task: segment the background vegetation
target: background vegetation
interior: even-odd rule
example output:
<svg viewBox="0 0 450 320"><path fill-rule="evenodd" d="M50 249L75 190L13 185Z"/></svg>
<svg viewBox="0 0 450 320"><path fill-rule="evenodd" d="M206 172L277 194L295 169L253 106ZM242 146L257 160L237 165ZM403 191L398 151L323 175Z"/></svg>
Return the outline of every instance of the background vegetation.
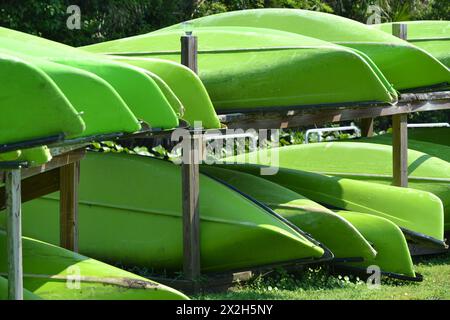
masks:
<svg viewBox="0 0 450 320"><path fill-rule="evenodd" d="M190 18L234 10L275 7L307 9L333 13L360 21L365 23L369 15L368 9L370 5L377 4L382 10L382 21L390 21L430 19L450 20L450 1L436 0L265 0L88 0L84 1L76 0L2 0L0 4L0 25L6 27L37 35L74 46L79 46L149 32ZM79 5L81 9L82 26L80 30L69 30L66 26L66 21L69 15L66 11L69 5Z"/></svg>
<svg viewBox="0 0 450 320"><path fill-rule="evenodd" d="M378 5L382 10L381 21L397 21L406 20L437 19L450 20L450 1L440 0L20 0L0 0L0 26L18 30L74 46L80 46L145 33L192 18L234 10L277 7L284 8L296 8L321 11L336 14L366 23L369 13L368 8L372 5ZM81 30L71 30L67 28L66 23L69 16L67 7L75 4L81 8ZM412 121L449 121L450 112L435 112L409 116ZM390 124L388 119L377 119L377 125L384 131Z"/></svg>

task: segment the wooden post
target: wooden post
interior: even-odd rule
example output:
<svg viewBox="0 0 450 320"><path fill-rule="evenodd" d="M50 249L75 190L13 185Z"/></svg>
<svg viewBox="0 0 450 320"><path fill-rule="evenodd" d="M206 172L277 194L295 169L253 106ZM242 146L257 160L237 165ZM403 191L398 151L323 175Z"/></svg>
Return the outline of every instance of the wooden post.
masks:
<svg viewBox="0 0 450 320"><path fill-rule="evenodd" d="M22 253L22 239L21 216L21 169L16 169L6 170L6 179L5 183L6 199L7 229L7 246L8 268L8 296L10 300L23 300L23 276Z"/></svg>
<svg viewBox="0 0 450 320"><path fill-rule="evenodd" d="M399 114L392 116L392 125L393 133L392 131L393 163L393 185L401 187L408 187L408 142L407 119L407 114ZM392 31L393 35L407 41L407 25L402 23L394 23L392 26Z"/></svg>
<svg viewBox="0 0 450 320"><path fill-rule="evenodd" d="M200 272L200 228L199 205L199 165L202 139L201 136L194 133L187 136L183 139L189 139L188 143L183 144L189 146L189 150L183 150L183 152L189 152L189 157L183 157L189 161L182 164L182 203L183 225L183 268L184 276L189 280L194 281L194 291L197 291ZM197 37L193 36L191 32L187 32L181 39L181 63L197 73L198 72L197 61Z"/></svg>
<svg viewBox="0 0 450 320"><path fill-rule="evenodd" d="M393 185L403 187L408 187L408 142L407 119L407 114L399 114L392 117L392 132L393 162Z"/></svg>
<svg viewBox="0 0 450 320"><path fill-rule="evenodd" d="M193 36L190 31L181 37L181 64L189 68L196 73L198 73L198 58L197 60L198 52L198 40L196 36Z"/></svg>
<svg viewBox="0 0 450 320"><path fill-rule="evenodd" d="M403 23L393 23L392 26L392 34L397 37L404 40L407 40L407 24Z"/></svg>
<svg viewBox="0 0 450 320"><path fill-rule="evenodd" d="M60 171L60 246L69 250L76 252L78 252L78 191L80 167L80 162L78 161L64 166L59 169Z"/></svg>
<svg viewBox="0 0 450 320"><path fill-rule="evenodd" d="M373 137L374 129L374 118L364 118L362 119L361 120L361 136L364 137Z"/></svg>

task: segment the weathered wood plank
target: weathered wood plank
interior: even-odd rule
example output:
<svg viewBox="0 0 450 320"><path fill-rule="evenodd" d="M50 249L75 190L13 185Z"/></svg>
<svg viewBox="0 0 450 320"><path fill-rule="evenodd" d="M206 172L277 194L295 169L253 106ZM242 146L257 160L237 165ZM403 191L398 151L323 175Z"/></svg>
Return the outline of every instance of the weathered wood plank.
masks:
<svg viewBox="0 0 450 320"><path fill-rule="evenodd" d="M401 95L400 101L395 105L382 104L366 106L350 106L346 108L342 106L336 107L293 107L289 110L285 109L281 110L261 110L243 113L236 113L219 115L219 120L230 128L241 128L239 129L259 128L274 129L284 127L289 127L293 128L310 125L344 121L358 119L373 118L383 116L391 116L397 114L441 110L450 110L450 91L442 92L407 94Z"/></svg>
<svg viewBox="0 0 450 320"><path fill-rule="evenodd" d="M21 214L21 176L20 169L14 169L6 171L6 180L5 184L6 190L6 203L7 225L7 247L8 269L8 298L11 300L23 300L23 277L22 254L22 237Z"/></svg>
<svg viewBox="0 0 450 320"><path fill-rule="evenodd" d="M408 141L407 118L407 114L400 114L392 116L392 138L393 160L393 185L401 187L408 187Z"/></svg>
<svg viewBox="0 0 450 320"><path fill-rule="evenodd" d="M193 136L185 137L185 139L190 139L191 150L183 150L183 152L189 152L189 158L188 163L183 163L181 168L182 174L182 202L183 224L183 269L185 278L191 280L197 281L200 275L200 228L199 205L199 171L198 156L200 139Z"/></svg>
<svg viewBox="0 0 450 320"><path fill-rule="evenodd" d="M80 175L80 162L78 161L64 166L59 169L60 173L60 246L69 250L76 252L78 252L78 187Z"/></svg>
<svg viewBox="0 0 450 320"><path fill-rule="evenodd" d="M361 119L361 136L364 137L373 137L374 131L374 118L363 118L365 119Z"/></svg>
<svg viewBox="0 0 450 320"><path fill-rule="evenodd" d="M21 197L22 203L35 199L54 192L58 191L60 187L59 182L59 170L54 168L53 170L46 172L36 176L32 176L22 180L21 187ZM0 210L4 210L6 207L6 195L5 186L0 189Z"/></svg>
<svg viewBox="0 0 450 320"><path fill-rule="evenodd" d="M57 155L49 162L43 165L29 168L23 168L21 173L22 179L37 175L66 165L74 162L79 161L84 157L86 152L85 149L77 149L64 154ZM4 183L4 172L0 169L0 183Z"/></svg>

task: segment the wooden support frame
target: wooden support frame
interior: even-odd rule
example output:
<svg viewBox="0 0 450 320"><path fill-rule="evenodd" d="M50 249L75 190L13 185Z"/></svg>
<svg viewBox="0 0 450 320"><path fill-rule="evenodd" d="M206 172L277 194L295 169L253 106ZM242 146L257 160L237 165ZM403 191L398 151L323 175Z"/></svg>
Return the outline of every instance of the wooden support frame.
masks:
<svg viewBox="0 0 450 320"><path fill-rule="evenodd" d="M408 187L408 139L407 118L407 114L399 114L392 117L392 137L393 171L393 185L401 187Z"/></svg>
<svg viewBox="0 0 450 320"><path fill-rule="evenodd" d="M8 298L11 300L23 300L23 276L22 253L22 236L21 213L21 169L19 168L6 170L5 175L5 179L6 211L7 219L6 223L7 227L7 244L8 266Z"/></svg>
<svg viewBox="0 0 450 320"><path fill-rule="evenodd" d="M393 164L392 168L393 176L393 185L400 187L408 187L408 135L407 122L408 118L407 114L397 114L392 116L392 144ZM392 31L393 35L403 40L407 40L407 25L403 23L394 23L392 26Z"/></svg>
<svg viewBox="0 0 450 320"><path fill-rule="evenodd" d="M59 169L60 197L60 246L71 251L78 252L78 189L80 174L80 161L74 162L64 166Z"/></svg>
<svg viewBox="0 0 450 320"><path fill-rule="evenodd" d="M64 151L53 150L55 157L49 162L40 166L29 168L21 168L21 164L0 170L0 183L4 183L4 187L0 188L0 209L6 208L8 271L8 298L12 300L23 300L23 275L22 252L22 239L21 206L22 202L31 200L49 193L61 190L61 229L61 242L69 249L78 249L77 229L77 213L79 170L79 162L85 155L85 149L70 150L70 148Z"/></svg>
<svg viewBox="0 0 450 320"><path fill-rule="evenodd" d="M188 157L183 156L184 162L181 169L182 175L182 193L183 237L183 269L184 277L193 284L193 288L195 292L199 289L198 284L201 272L200 257L200 227L199 204L199 194L200 190L199 181L200 177L199 168L199 164L201 160L201 147L203 142L201 136L195 133L191 133L183 138L188 140L184 144L184 148L183 153L188 153ZM193 72L198 73L197 56L198 48L197 37L192 35L192 32L188 32L180 38L181 46L181 63L192 70Z"/></svg>
<svg viewBox="0 0 450 320"><path fill-rule="evenodd" d="M361 136L364 137L373 137L374 133L374 118L365 118L361 119L361 125L360 123L361 129Z"/></svg>

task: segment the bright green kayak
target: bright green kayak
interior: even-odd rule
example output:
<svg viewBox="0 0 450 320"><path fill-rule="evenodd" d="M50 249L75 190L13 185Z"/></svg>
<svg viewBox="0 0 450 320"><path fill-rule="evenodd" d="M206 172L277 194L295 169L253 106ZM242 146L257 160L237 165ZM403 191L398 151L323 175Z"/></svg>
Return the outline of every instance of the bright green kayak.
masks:
<svg viewBox="0 0 450 320"><path fill-rule="evenodd" d="M227 183L260 201L325 245L332 251L335 257L334 264L366 267L376 264L386 273L414 278L415 274L405 237L399 228L387 219L368 214L360 213L334 212L314 202L291 190L264 179L241 172L210 166L203 166L200 170ZM363 258L363 261L351 262L352 258ZM392 260L392 256L398 257Z"/></svg>
<svg viewBox="0 0 450 320"><path fill-rule="evenodd" d="M169 162L135 155L90 153L82 162L79 210L80 222L80 252L101 260L111 262L120 262L126 265L139 266L161 270L178 271L182 269L181 175L179 167ZM200 207L201 219L201 250L202 268L204 272L230 270L291 261L314 262L332 258L331 253L310 237L287 225L279 216L215 180L202 176L201 181ZM59 236L58 217L59 208L58 195L55 194L24 204L23 230L25 235L57 244Z"/></svg>
<svg viewBox="0 0 450 320"><path fill-rule="evenodd" d="M96 260L87 257L34 239L23 237L23 250L24 288L30 292L44 299L59 300L106 300L177 299L187 299L183 294L173 289ZM0 258L0 274L6 275L7 268L6 255L2 254ZM6 237L5 232L0 230L0 248L6 253ZM79 284L75 283L78 276Z"/></svg>
<svg viewBox="0 0 450 320"><path fill-rule="evenodd" d="M392 147L383 145L358 142L328 142L284 147L279 149L279 163L281 167L320 173L354 179L387 184L392 184ZM409 170L409 188L416 189L433 193L440 198L444 206L445 230L450 230L450 163L443 160L411 149L408 154Z"/></svg>
<svg viewBox="0 0 450 320"><path fill-rule="evenodd" d="M441 85L447 86L450 82L450 72L443 64L424 51L400 39L353 20L334 15L314 11L287 9L258 9L254 10L244 10L213 15L196 19L191 21L195 32L200 27L218 27L235 26L269 28L298 34L319 39L355 49L367 55L381 70L386 77L394 86L398 90L404 90ZM156 32L165 32L169 30L183 30L183 25L179 24Z"/></svg>
<svg viewBox="0 0 450 320"><path fill-rule="evenodd" d="M443 247L444 243L443 227L444 221L443 205L439 198L432 193L406 188L402 188L337 177L327 176L321 174L286 168L281 164L277 174L261 176L266 179L281 185L314 201L330 207L380 216L389 220L401 227L406 237L412 241L420 242L425 245ZM231 163L223 165L229 168L257 175L261 174L261 165L243 164L244 158L237 157L226 159Z"/></svg>
<svg viewBox="0 0 450 320"><path fill-rule="evenodd" d="M268 29L235 27L222 27L218 28L196 28L195 33L199 38L199 75L209 93L216 110L226 112L284 107L297 107L311 105L381 102L394 102L397 97L396 92L375 65L368 59L350 49L327 42L291 33ZM153 57L180 62L180 30L174 30L147 34L83 47L91 52L136 57Z"/></svg>
<svg viewBox="0 0 450 320"><path fill-rule="evenodd" d="M1 98L3 102L0 120L0 127L4 129L0 131L0 144L8 144L56 135L63 133L70 138L82 134L85 129L85 123L79 114L52 79L40 69L32 64L13 56L0 53L0 81L2 85ZM4 130L10 128L14 124L18 129Z"/></svg>
<svg viewBox="0 0 450 320"><path fill-rule="evenodd" d="M45 164L53 158L50 151L45 145L41 147L37 147L21 150L17 150L5 153L0 154L0 161L12 161L27 162L30 167L41 165Z"/></svg>
<svg viewBox="0 0 450 320"><path fill-rule="evenodd" d="M72 80L66 71L65 79L66 83L70 81L84 83L83 87L87 90L86 96L97 89L93 86L102 87L99 83L98 76L110 85L108 89L104 88L100 95L94 98L93 105L105 105L105 101L112 101L115 90L115 99L120 98L124 101L115 101L115 105L125 103L131 111L138 119L143 120L150 124L153 128L170 129L178 126L178 120L175 112L172 108L170 103L153 79L142 69L125 64L102 58L97 55L90 54L84 51L41 38L5 28L0 28L0 42L2 49L20 55L47 61L46 68L53 68L53 75L59 70L59 79L63 77L62 66L58 69L57 64L62 65L78 69L88 72L97 76L96 81L91 79L82 81L77 79ZM109 100L103 100L107 90L109 94ZM81 78L76 73L73 78ZM65 68L71 71L75 73L74 69ZM82 99L78 94L73 96Z"/></svg>
<svg viewBox="0 0 450 320"><path fill-rule="evenodd" d="M361 258L366 259L375 257L376 252L358 231L349 223L335 214L330 210L288 189L269 181L246 173L210 166L202 166L201 171L222 181L263 203L301 229L310 234L316 239L325 245L332 251L336 259L344 259Z"/></svg>
<svg viewBox="0 0 450 320"><path fill-rule="evenodd" d="M375 265L379 267L382 272L394 277L398 277L402 278L406 276L410 280L414 279L417 280L419 279L414 271L413 262L409 250L407 242L400 228L395 224L389 220L382 217L364 213L344 211L337 211L336 214L344 218L360 231L365 238L372 244L377 253L376 257L371 259L370 258L362 262L348 262L343 266L349 266L366 269L367 267Z"/></svg>
<svg viewBox="0 0 450 320"><path fill-rule="evenodd" d="M450 146L430 142L422 141L418 140L408 139L408 149L415 150L427 154L434 157L439 158L450 163ZM371 143L388 145L392 145L392 134L388 133L384 134L375 136L368 138L363 138L355 140L353 141L357 142L366 142ZM441 141L444 139L436 139L436 141L441 140ZM411 132L412 128L408 130Z"/></svg>
<svg viewBox="0 0 450 320"><path fill-rule="evenodd" d="M204 129L209 129L220 128L221 126L213 105L206 89L200 79L194 72L180 64L170 61L157 59L134 57L127 57L107 56L110 58L142 68L159 76L173 91L179 99L183 106L184 111L180 116L193 126L196 121L200 121Z"/></svg>
<svg viewBox="0 0 450 320"><path fill-rule="evenodd" d="M408 137L411 139L423 141L442 145L450 147L450 128L446 127L440 128L410 128L408 131Z"/></svg>
<svg viewBox="0 0 450 320"><path fill-rule="evenodd" d="M448 67L450 67L450 21L405 21L399 23L407 24L407 40L414 45L423 49L432 55ZM392 23L386 23L382 24L371 25L375 28L388 33L392 33Z"/></svg>

